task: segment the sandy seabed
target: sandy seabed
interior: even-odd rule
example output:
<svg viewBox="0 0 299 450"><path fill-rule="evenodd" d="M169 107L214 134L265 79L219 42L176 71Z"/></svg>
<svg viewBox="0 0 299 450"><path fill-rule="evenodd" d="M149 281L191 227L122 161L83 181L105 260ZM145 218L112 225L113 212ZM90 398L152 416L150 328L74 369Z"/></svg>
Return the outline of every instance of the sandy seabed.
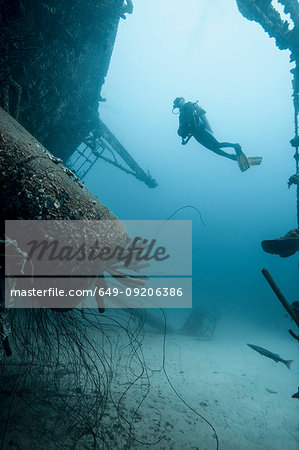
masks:
<svg viewBox="0 0 299 450"><path fill-rule="evenodd" d="M286 450L299 449L299 401L290 397L296 392L299 378L298 344L286 335L284 340L249 327L235 327L231 325L215 334L214 340L204 341L180 335L169 335L166 340L166 372L172 385L180 396L188 405L205 418L215 427L219 441L219 448L225 450ZM139 442L131 440L131 448L178 449L217 449L213 431L204 420L186 406L174 392L161 368L162 354L162 337L147 332L142 346L150 378L150 389L145 401L141 405L132 430ZM284 364L275 362L258 354L246 346L247 342L263 346L278 353L284 358L295 360L290 371ZM136 398L129 389L127 399L133 405ZM149 448L146 444L153 443Z"/></svg>
<svg viewBox="0 0 299 450"><path fill-rule="evenodd" d="M109 389L109 397L99 426L105 441L99 439L95 447L90 435L80 439L74 448L71 436L75 423L71 418L70 423L59 421L56 410L49 408L49 404L55 402L55 396L42 399L40 411L35 417L28 408L24 423L10 423L4 448L24 449L105 449L120 450L124 449L189 450L213 450L217 448L214 431L202 417L212 424L217 433L220 450L297 450L299 446L299 401L290 397L297 391L299 376L298 343L287 334L261 330L249 324L222 321L217 328L213 339L205 341L179 334L167 334L164 347L164 336L146 328L144 337L133 352L131 346L124 346L113 368L113 377ZM258 354L247 346L247 342L262 346L279 354L284 358L294 360L290 371L283 363L277 363ZM39 422L45 419L45 431L49 425L56 431L41 434ZM92 403L94 391L84 393L88 402ZM165 372L163 368L163 355L165 355Z"/></svg>

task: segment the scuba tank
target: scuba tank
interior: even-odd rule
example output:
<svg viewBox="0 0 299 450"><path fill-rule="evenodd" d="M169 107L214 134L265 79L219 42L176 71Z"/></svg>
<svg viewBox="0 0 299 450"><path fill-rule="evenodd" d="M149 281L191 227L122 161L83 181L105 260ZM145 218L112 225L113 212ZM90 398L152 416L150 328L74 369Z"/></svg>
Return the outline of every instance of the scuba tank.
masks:
<svg viewBox="0 0 299 450"><path fill-rule="evenodd" d="M178 131L178 135L185 138L192 133L194 129L198 128L203 125L200 115L196 107L198 103L187 102L181 110L179 119L180 125Z"/></svg>

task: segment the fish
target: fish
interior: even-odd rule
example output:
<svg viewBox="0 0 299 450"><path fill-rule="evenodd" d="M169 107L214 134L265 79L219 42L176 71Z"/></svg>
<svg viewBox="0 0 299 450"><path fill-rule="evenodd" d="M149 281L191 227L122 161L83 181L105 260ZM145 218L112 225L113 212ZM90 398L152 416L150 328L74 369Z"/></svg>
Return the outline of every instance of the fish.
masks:
<svg viewBox="0 0 299 450"><path fill-rule="evenodd" d="M299 387L298 385L298 390L294 395L293 393L292 398L296 398L299 399Z"/></svg>
<svg viewBox="0 0 299 450"><path fill-rule="evenodd" d="M280 355L273 353L270 351L264 348L260 347L256 345L251 344L247 344L248 346L262 355L271 359L275 361L276 362L281 362L285 364L288 368L289 370L291 367L291 363L294 361L292 360L286 360L280 357Z"/></svg>

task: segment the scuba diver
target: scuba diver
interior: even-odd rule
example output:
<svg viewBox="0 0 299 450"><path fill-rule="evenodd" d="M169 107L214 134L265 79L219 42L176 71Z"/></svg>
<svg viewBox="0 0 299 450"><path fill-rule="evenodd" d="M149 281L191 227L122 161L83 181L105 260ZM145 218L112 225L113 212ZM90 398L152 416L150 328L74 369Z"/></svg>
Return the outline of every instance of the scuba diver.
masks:
<svg viewBox="0 0 299 450"><path fill-rule="evenodd" d="M245 153L242 150L240 144L236 143L222 142L218 142L214 136L211 128L206 116L206 111L199 106L197 102L185 102L184 97L178 97L174 100L172 112L176 109L179 109L179 128L177 132L182 139L182 145L186 145L188 143L192 136L202 145L217 154L238 162L239 167L242 172L250 168L251 165L258 165L262 162L262 157L247 157ZM236 154L231 154L221 150L223 148L233 148Z"/></svg>

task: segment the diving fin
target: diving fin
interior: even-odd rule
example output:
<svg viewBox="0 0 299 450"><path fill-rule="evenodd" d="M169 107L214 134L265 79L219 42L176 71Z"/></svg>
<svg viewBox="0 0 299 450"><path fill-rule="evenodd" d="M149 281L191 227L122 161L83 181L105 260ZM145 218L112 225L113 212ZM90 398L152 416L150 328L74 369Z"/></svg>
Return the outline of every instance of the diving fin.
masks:
<svg viewBox="0 0 299 450"><path fill-rule="evenodd" d="M260 165L262 161L262 157L249 157L246 159L248 159L250 166L256 165Z"/></svg>
<svg viewBox="0 0 299 450"><path fill-rule="evenodd" d="M242 150L241 147L236 150L236 156L238 165L241 171L243 172L249 169L250 167L250 163L246 155Z"/></svg>

